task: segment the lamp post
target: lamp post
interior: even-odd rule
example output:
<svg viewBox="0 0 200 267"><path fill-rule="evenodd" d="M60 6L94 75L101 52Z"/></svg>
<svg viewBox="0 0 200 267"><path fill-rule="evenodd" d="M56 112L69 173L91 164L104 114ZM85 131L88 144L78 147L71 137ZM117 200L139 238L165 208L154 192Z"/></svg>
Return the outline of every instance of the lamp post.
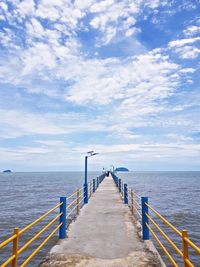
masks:
<svg viewBox="0 0 200 267"><path fill-rule="evenodd" d="M84 204L87 204L88 202L88 187L87 174L87 170L88 158L95 155L99 154L100 153L96 153L93 151L89 151L85 157L85 174L84 189Z"/></svg>

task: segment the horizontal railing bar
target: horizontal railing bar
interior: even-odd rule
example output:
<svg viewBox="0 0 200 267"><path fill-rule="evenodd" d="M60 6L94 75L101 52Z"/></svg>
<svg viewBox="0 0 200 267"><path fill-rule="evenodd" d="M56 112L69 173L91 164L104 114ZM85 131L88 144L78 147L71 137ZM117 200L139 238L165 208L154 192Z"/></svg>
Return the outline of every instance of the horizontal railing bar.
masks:
<svg viewBox="0 0 200 267"><path fill-rule="evenodd" d="M65 208L68 209L78 200L76 198Z"/></svg>
<svg viewBox="0 0 200 267"><path fill-rule="evenodd" d="M31 239L22 247L18 250L18 254L22 253L30 244L34 241L47 229L63 214L61 213L60 213L52 220L40 231Z"/></svg>
<svg viewBox="0 0 200 267"><path fill-rule="evenodd" d="M200 248L196 246L193 242L186 237L184 239L196 252L200 254Z"/></svg>
<svg viewBox="0 0 200 267"><path fill-rule="evenodd" d="M5 267L10 263L14 260L12 259L15 259L16 255L12 255L8 260L1 265L1 267Z"/></svg>
<svg viewBox="0 0 200 267"><path fill-rule="evenodd" d="M138 194L134 192L133 194L139 199L141 199L141 198Z"/></svg>
<svg viewBox="0 0 200 267"><path fill-rule="evenodd" d="M66 198L68 200L72 198L77 192L77 189L76 191L71 194L71 195Z"/></svg>
<svg viewBox="0 0 200 267"><path fill-rule="evenodd" d="M132 190L134 197L135 195L138 199L142 199L141 198L132 188L133 192ZM129 189L129 194L131 194L131 189Z"/></svg>
<svg viewBox="0 0 200 267"><path fill-rule="evenodd" d="M190 261L189 259L185 259L185 263L186 262L188 266L193 267L195 267Z"/></svg>
<svg viewBox="0 0 200 267"><path fill-rule="evenodd" d="M12 241L18 236L16 234L12 236L4 241L5 242L0 243L0 250L2 248Z"/></svg>
<svg viewBox="0 0 200 267"><path fill-rule="evenodd" d="M44 218L51 213L56 209L62 205L64 203L62 202L58 204L53 208L44 214L39 218L33 222L28 225L20 231L19 230L19 235L20 235L29 229L37 223L39 222Z"/></svg>
<svg viewBox="0 0 200 267"><path fill-rule="evenodd" d="M141 209L141 205L133 198L133 200L138 207L140 209Z"/></svg>
<svg viewBox="0 0 200 267"><path fill-rule="evenodd" d="M172 229L175 233L181 237L182 237L182 235L180 231L176 228L169 222L167 221L169 220L167 220L152 207L152 206L145 202L145 205L149 207L160 219Z"/></svg>
<svg viewBox="0 0 200 267"><path fill-rule="evenodd" d="M84 191L83 193L79 195L79 198L83 196L84 195Z"/></svg>
<svg viewBox="0 0 200 267"><path fill-rule="evenodd" d="M77 207L79 204L77 204L73 209L72 208L68 214L67 213L66 220L68 218Z"/></svg>
<svg viewBox="0 0 200 267"><path fill-rule="evenodd" d="M154 232L152 228L146 223L145 223L147 227L153 236L161 247L165 253L166 254L173 265L174 267L178 267L178 266L173 258L165 247Z"/></svg>
<svg viewBox="0 0 200 267"><path fill-rule="evenodd" d="M135 206L133 205L131 205L137 213L138 214L141 219L142 217L142 216Z"/></svg>
<svg viewBox="0 0 200 267"><path fill-rule="evenodd" d="M84 200L84 196L83 198L79 200L79 204Z"/></svg>
<svg viewBox="0 0 200 267"><path fill-rule="evenodd" d="M62 224L61 222L51 233L36 249L37 250L33 250L35 251L24 261L20 267L23 267L27 265L28 263L37 253L48 241L56 232L60 227Z"/></svg>
<svg viewBox="0 0 200 267"><path fill-rule="evenodd" d="M170 244L177 253L183 258L183 254L182 252L174 243L163 231L153 219L146 213L145 214L157 229Z"/></svg>

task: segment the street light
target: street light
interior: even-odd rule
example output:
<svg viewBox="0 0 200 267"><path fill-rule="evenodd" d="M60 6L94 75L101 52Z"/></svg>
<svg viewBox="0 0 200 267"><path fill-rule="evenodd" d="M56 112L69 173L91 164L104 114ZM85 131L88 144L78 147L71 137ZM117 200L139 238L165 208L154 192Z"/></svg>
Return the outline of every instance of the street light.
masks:
<svg viewBox="0 0 200 267"><path fill-rule="evenodd" d="M87 204L88 202L88 188L87 173L87 160L88 158L96 155L100 153L96 153L93 151L89 151L85 157L85 176L84 191L84 203Z"/></svg>

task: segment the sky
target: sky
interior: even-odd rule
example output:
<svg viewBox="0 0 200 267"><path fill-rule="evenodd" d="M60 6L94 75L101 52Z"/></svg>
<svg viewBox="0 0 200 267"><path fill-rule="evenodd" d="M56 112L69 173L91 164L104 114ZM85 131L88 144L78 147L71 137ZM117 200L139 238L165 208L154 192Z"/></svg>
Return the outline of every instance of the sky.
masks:
<svg viewBox="0 0 200 267"><path fill-rule="evenodd" d="M84 157L87 151L93 150L101 154L89 159L89 170L101 170L112 165L118 167L122 166L134 171L177 170L200 170L200 8L200 0L98 0L0 0L0 170L9 169L16 171L51 171L84 170Z"/></svg>

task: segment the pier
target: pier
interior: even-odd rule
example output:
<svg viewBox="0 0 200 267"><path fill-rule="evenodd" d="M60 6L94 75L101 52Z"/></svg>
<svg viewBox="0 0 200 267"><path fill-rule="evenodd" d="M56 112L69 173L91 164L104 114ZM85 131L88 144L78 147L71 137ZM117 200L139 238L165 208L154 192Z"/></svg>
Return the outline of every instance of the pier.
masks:
<svg viewBox="0 0 200 267"><path fill-rule="evenodd" d="M51 250L46 252L46 256L40 264L40 267L101 267L149 267L170 266L197 267L192 263L193 255L200 256L200 249L195 243L190 240L188 233L186 229L179 230L173 225L154 208L149 202L148 197L140 196L133 188L129 188L126 182L121 178L117 177L115 173L110 173L108 177L105 173L86 183L70 195L60 197L60 201L48 211L34 221L20 229L18 227L14 228L12 235L0 244L0 252L6 247L10 252L10 257L0 262L0 267L10 266L15 267L36 266L32 264L32 260L52 237L58 234L59 240ZM166 256L165 260L166 266L151 240L157 244ZM33 226L43 223L39 231L33 234ZM171 230L172 234L170 237L163 229L163 224ZM40 245L34 246L36 239ZM22 256L25 250L27 252L26 256ZM175 236L177 241L172 241ZM29 230L32 229L31 236ZM45 223L48 218L49 222ZM25 236L24 240L21 236Z"/></svg>
<svg viewBox="0 0 200 267"><path fill-rule="evenodd" d="M103 182L95 194L91 198L88 204L84 206L76 221L72 223L67 235L67 239L63 240L57 245L53 247L49 255L40 267L55 266L116 266L150 266L161 266L161 265L157 257L152 252L148 251L146 245L139 238L137 233L136 224L134 224L132 215L130 209L126 206L117 189L111 176L105 178Z"/></svg>

